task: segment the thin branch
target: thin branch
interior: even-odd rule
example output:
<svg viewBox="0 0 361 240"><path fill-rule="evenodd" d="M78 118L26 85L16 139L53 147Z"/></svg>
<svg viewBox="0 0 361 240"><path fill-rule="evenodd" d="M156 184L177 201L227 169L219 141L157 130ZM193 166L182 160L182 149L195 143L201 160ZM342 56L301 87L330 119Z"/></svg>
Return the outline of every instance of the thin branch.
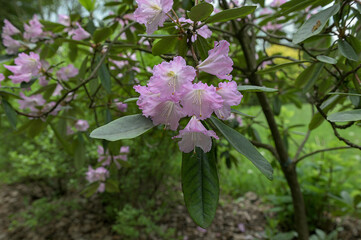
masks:
<svg viewBox="0 0 361 240"><path fill-rule="evenodd" d="M275 148L268 144L261 143L253 140L251 140L251 143L257 147L262 148L267 150L277 159L279 159L279 156Z"/></svg>
<svg viewBox="0 0 361 240"><path fill-rule="evenodd" d="M308 130L305 137L302 142L300 146L298 148L295 156L293 160L293 164L296 164L299 158L299 156L301 153L305 145L309 138L311 132L312 131Z"/></svg>
<svg viewBox="0 0 361 240"><path fill-rule="evenodd" d="M313 155L324 152L338 150L351 149L354 147L347 146L343 146L341 147L336 147L323 149L317 150L313 152L307 154L297 159L294 163L296 164L300 162L302 160Z"/></svg>

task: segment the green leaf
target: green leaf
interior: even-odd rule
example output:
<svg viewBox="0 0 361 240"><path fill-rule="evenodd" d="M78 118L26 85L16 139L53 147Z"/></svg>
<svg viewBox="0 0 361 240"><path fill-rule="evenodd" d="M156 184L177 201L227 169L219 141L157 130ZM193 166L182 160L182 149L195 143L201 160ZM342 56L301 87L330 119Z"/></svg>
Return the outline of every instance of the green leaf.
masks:
<svg viewBox="0 0 361 240"><path fill-rule="evenodd" d="M100 28L96 29L93 35L93 39L95 43L99 43L104 41L109 38L112 34L113 32L111 28L109 27L103 27L105 28Z"/></svg>
<svg viewBox="0 0 361 240"><path fill-rule="evenodd" d="M187 38L185 37L184 37L179 41L178 48L178 55L183 57L184 58L186 57L188 50Z"/></svg>
<svg viewBox="0 0 361 240"><path fill-rule="evenodd" d="M355 110L339 112L338 113L334 113L327 117L328 120L334 122L341 122L356 121L360 121L361 119L361 109L355 109Z"/></svg>
<svg viewBox="0 0 361 240"><path fill-rule="evenodd" d="M123 103L131 102L136 101L140 98L139 97L135 97L133 98L129 98L123 101Z"/></svg>
<svg viewBox="0 0 361 240"><path fill-rule="evenodd" d="M312 73L309 78L306 85L303 89L303 93L305 93L309 91L314 85L316 81L320 75L321 72L324 66L324 63L322 62L317 62L316 64L315 62L315 67L313 69Z"/></svg>
<svg viewBox="0 0 361 240"><path fill-rule="evenodd" d="M95 4L96 0L78 0L81 5L90 12L92 12L94 10L95 6Z"/></svg>
<svg viewBox="0 0 361 240"><path fill-rule="evenodd" d="M83 137L82 136L80 132L78 135L78 138L75 145L76 147L74 151L74 164L76 169L80 169L84 167L86 158L86 151Z"/></svg>
<svg viewBox="0 0 361 240"><path fill-rule="evenodd" d="M62 32L66 27L67 26L61 25L63 24L48 21L42 20L40 20L40 23L44 26L43 31L50 31L54 33Z"/></svg>
<svg viewBox="0 0 361 240"><path fill-rule="evenodd" d="M213 5L205 2L203 2L191 8L191 10L188 15L191 20L195 22L196 21L201 21L205 19L211 15L214 9Z"/></svg>
<svg viewBox="0 0 361 240"><path fill-rule="evenodd" d="M167 38L163 38L158 41L153 45L152 50L153 55L159 55L168 53L172 53L176 46L178 41L178 38L174 37L169 37Z"/></svg>
<svg viewBox="0 0 361 240"><path fill-rule="evenodd" d="M353 48L346 40L340 39L339 41L338 39L338 44L340 52L343 56L350 60L354 61L358 61L359 59L358 55L357 54Z"/></svg>
<svg viewBox="0 0 361 240"><path fill-rule="evenodd" d="M244 17L254 12L256 8L256 6L244 6L244 7L229 9L222 11L206 19L205 23L225 22L231 20Z"/></svg>
<svg viewBox="0 0 361 240"><path fill-rule="evenodd" d="M0 89L0 95L6 98L11 97L15 97L13 98L19 99L21 100L22 98L16 94L14 93L5 91Z"/></svg>
<svg viewBox="0 0 361 240"><path fill-rule="evenodd" d="M201 36L197 36L197 40L195 42L195 46L197 51L199 55L202 60L206 59L208 56L208 51L212 48L209 45L207 40Z"/></svg>
<svg viewBox="0 0 361 240"><path fill-rule="evenodd" d="M296 65L307 62L308 61L293 61L295 62L290 62L274 66L270 67L266 69L257 71L256 73L259 74L263 74L273 72L279 69L294 65Z"/></svg>
<svg viewBox="0 0 361 240"><path fill-rule="evenodd" d="M247 92L277 92L278 90L278 89L263 87L259 86L247 85L242 85L237 87L238 89L238 91Z"/></svg>
<svg viewBox="0 0 361 240"><path fill-rule="evenodd" d="M176 34L167 35L165 34L155 34L151 35L143 34L139 34L137 35L141 37L152 38L165 38L176 37L180 37L180 35Z"/></svg>
<svg viewBox="0 0 361 240"><path fill-rule="evenodd" d="M182 189L183 191L185 204L191 217L196 224L203 228L207 228L211 224L216 212L219 196L219 183L216 165L215 154L213 148L210 152L204 153L200 148L196 147L195 151L190 153L183 153L182 158L182 167L181 171L182 181Z"/></svg>
<svg viewBox="0 0 361 240"><path fill-rule="evenodd" d="M119 192L121 191L119 191L118 182L116 180L112 179L108 179L105 184L105 188L106 192L114 193Z"/></svg>
<svg viewBox="0 0 361 240"><path fill-rule="evenodd" d="M339 12L340 6L341 5L337 4L320 12L314 15L303 24L295 34L293 38L293 43L297 44L311 37L312 36L319 34L325 26L329 19L331 17L337 13Z"/></svg>
<svg viewBox="0 0 361 240"><path fill-rule="evenodd" d="M94 182L92 183L85 188L81 193L82 194L83 194L87 197L89 197L93 195L97 192L98 188L99 188L100 182Z"/></svg>
<svg viewBox="0 0 361 240"><path fill-rule="evenodd" d="M342 96L335 95L326 100L320 107L325 114L336 106L338 102L342 99ZM318 112L312 117L312 118L308 126L309 130L313 130L320 126L323 123L324 119L322 115Z"/></svg>
<svg viewBox="0 0 361 240"><path fill-rule="evenodd" d="M271 165L245 137L237 131L231 128L218 119L212 116L211 120L213 123L234 148L243 155L249 160L260 170L262 174L266 176L269 180L273 180L273 170Z"/></svg>
<svg viewBox="0 0 361 240"><path fill-rule="evenodd" d="M234 113L247 117L251 118L255 118L256 116L249 115L241 112L235 109L231 108L231 112Z"/></svg>
<svg viewBox="0 0 361 240"><path fill-rule="evenodd" d="M144 133L150 129L154 127L152 121L145 117L140 114L136 114L134 115L124 116L109 123L92 131L89 137L100 139L104 139L110 141L116 141L122 139L131 139L136 137Z"/></svg>
<svg viewBox="0 0 361 240"><path fill-rule="evenodd" d="M111 78L107 67L104 61L99 69L99 77L101 81L101 83L104 88L107 92L107 93L111 93Z"/></svg>
<svg viewBox="0 0 361 240"><path fill-rule="evenodd" d="M13 108L12 107L10 103L4 99L2 99L2 105L4 109L5 113L5 114L11 125L14 129L16 128L17 120L17 114Z"/></svg>
<svg viewBox="0 0 361 240"><path fill-rule="evenodd" d="M320 55L316 57L317 59L318 60L325 63L332 64L336 64L337 62L337 60L333 58L327 56L321 55Z"/></svg>
<svg viewBox="0 0 361 240"><path fill-rule="evenodd" d="M351 93L337 92L331 92L327 94L330 95L339 95L354 96L361 97L361 94L355 93Z"/></svg>

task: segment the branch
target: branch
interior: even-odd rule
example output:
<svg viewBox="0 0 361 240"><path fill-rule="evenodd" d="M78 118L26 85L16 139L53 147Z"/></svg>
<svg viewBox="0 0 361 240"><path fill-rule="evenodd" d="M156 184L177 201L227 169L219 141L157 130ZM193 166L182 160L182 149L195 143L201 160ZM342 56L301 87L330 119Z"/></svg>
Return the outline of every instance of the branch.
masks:
<svg viewBox="0 0 361 240"><path fill-rule="evenodd" d="M273 146L259 142L252 140L250 140L252 144L256 146L257 147L262 148L267 150L273 155L274 155L276 159L279 159L279 156L277 152Z"/></svg>
<svg viewBox="0 0 361 240"><path fill-rule="evenodd" d="M302 160L313 155L324 152L328 151L341 150L346 149L350 149L353 147L347 146L343 146L341 147L336 147L323 149L317 150L313 152L307 154L297 159L294 163L296 164L300 162Z"/></svg>

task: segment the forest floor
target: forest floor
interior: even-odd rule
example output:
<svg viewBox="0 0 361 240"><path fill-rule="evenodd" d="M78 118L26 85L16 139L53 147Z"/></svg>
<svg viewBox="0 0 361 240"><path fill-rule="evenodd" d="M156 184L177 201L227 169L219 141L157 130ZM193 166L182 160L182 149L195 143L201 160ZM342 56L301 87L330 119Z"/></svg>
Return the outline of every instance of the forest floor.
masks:
<svg viewBox="0 0 361 240"><path fill-rule="evenodd" d="M0 240L41 240L45 239L60 240L119 240L124 239L112 231L111 224L104 219L104 207L98 197L94 196L88 199L80 197L77 201L81 206L72 210L70 206L66 206L63 213L60 217L50 216L54 218L46 225L34 228L27 226L22 226L11 229L12 222L17 213L24 212L29 206L25 200L41 194L40 190L33 186L21 184L13 185L0 185ZM183 205L175 206L170 213L165 216L159 223L164 229L171 228L175 229L175 239L180 240L239 240L266 239L265 229L267 228L267 219L272 217L267 210L271 207L261 203L260 199L256 194L249 192L242 198L235 201L224 199L220 201L221 203L217 210L216 216L211 226L206 230L200 228L195 225L190 218L187 211ZM351 218L335 219L344 230L339 233L338 239L349 240L354 240L361 239L361 220ZM139 239L158 239L141 233Z"/></svg>

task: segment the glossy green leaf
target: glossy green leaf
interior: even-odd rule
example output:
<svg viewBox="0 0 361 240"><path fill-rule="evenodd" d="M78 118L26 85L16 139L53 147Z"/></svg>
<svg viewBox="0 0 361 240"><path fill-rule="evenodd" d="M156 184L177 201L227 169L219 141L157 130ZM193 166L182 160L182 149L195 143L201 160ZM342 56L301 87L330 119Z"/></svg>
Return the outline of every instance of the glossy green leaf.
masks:
<svg viewBox="0 0 361 240"><path fill-rule="evenodd" d="M188 15L191 20L195 22L196 21L201 21L205 19L211 15L214 9L213 5L206 2L205 2L198 4L191 8L191 9Z"/></svg>
<svg viewBox="0 0 361 240"><path fill-rule="evenodd" d="M93 35L93 39L95 43L99 43L104 41L109 38L112 34L113 32L111 28L109 27L103 27L105 28L100 28L96 29Z"/></svg>
<svg viewBox="0 0 361 240"><path fill-rule="evenodd" d="M342 99L342 96L336 96L333 96L326 100L320 107L325 114L336 106L338 102ZM324 120L323 116L318 112L316 113L315 113L310 122L308 126L309 130L313 130L320 126L323 122Z"/></svg>
<svg viewBox="0 0 361 240"><path fill-rule="evenodd" d="M312 72L307 82L305 87L303 89L303 93L305 93L307 92L312 88L319 77L321 73L324 66L324 63L322 62L317 62L316 64L315 62L315 67L314 67Z"/></svg>
<svg viewBox="0 0 361 240"><path fill-rule="evenodd" d="M174 37L166 37L168 38L163 38L159 40L153 45L152 50L153 55L159 55L173 52L178 42L178 38Z"/></svg>
<svg viewBox="0 0 361 240"><path fill-rule="evenodd" d="M135 97L133 98L129 98L123 101L123 103L131 102L136 101L140 98L139 97Z"/></svg>
<svg viewBox="0 0 361 240"><path fill-rule="evenodd" d="M244 6L244 7L229 9L222 11L206 19L205 23L225 22L228 21L235 19L244 17L254 12L256 8L256 6Z"/></svg>
<svg viewBox="0 0 361 240"><path fill-rule="evenodd" d="M101 83L105 90L109 93L111 93L111 79L109 71L104 61L99 69L99 77L101 81Z"/></svg>
<svg viewBox="0 0 361 240"><path fill-rule="evenodd" d="M105 184L105 191L108 192L113 193L120 192L119 189L118 182L116 180L112 179L108 179Z"/></svg>
<svg viewBox="0 0 361 240"><path fill-rule="evenodd" d="M85 147L84 140L81 134L79 133L76 141L74 153L74 165L76 169L80 169L84 167L86 158L86 151Z"/></svg>
<svg viewBox="0 0 361 240"><path fill-rule="evenodd" d="M332 64L336 64L337 62L337 60L333 58L327 56L321 55L320 55L316 57L317 59L318 60L325 63Z"/></svg>
<svg viewBox="0 0 361 240"><path fill-rule="evenodd" d="M323 29L330 18L338 12L340 8L340 4L335 4L337 5L331 6L331 7L319 12L316 14L311 16L311 18L306 21L295 34L293 38L293 43L297 44L311 37L312 36L319 34Z"/></svg>
<svg viewBox="0 0 361 240"><path fill-rule="evenodd" d="M337 92L331 92L327 94L330 95L341 95L352 96L361 97L361 94L355 93L351 93Z"/></svg>
<svg viewBox="0 0 361 240"><path fill-rule="evenodd" d="M201 148L196 147L195 151L190 153L183 153L182 158L182 167L181 171L182 181L182 188L184 196L185 204L191 217L197 225L203 228L207 228L211 224L216 212L219 196L219 183L216 165L215 154L213 148L209 153L204 153Z"/></svg>
<svg viewBox="0 0 361 240"><path fill-rule="evenodd" d="M17 114L9 102L4 99L2 99L2 105L6 116L11 125L14 129L16 128L17 120Z"/></svg>
<svg viewBox="0 0 361 240"><path fill-rule="evenodd" d="M358 55L357 54L353 48L346 40L342 39L340 39L339 41L338 39L338 44L340 52L343 56L350 60L354 61L358 61L359 59Z"/></svg>
<svg viewBox="0 0 361 240"><path fill-rule="evenodd" d="M242 85L237 87L238 89L238 91L245 92L277 92L278 90L278 89L263 87L259 86L247 85Z"/></svg>
<svg viewBox="0 0 361 240"><path fill-rule="evenodd" d="M95 4L96 0L78 0L81 5L90 12L92 12L94 10L95 6Z"/></svg>
<svg viewBox="0 0 361 240"><path fill-rule="evenodd" d="M256 116L249 115L239 111L235 109L231 108L231 112L234 113L244 116L244 117L255 118Z"/></svg>
<svg viewBox="0 0 361 240"><path fill-rule="evenodd" d="M212 116L211 120L213 123L234 148L243 155L255 165L260 171L264 175L271 180L273 179L273 170L271 165L245 137L237 131L231 128L218 119Z"/></svg>
<svg viewBox="0 0 361 240"><path fill-rule="evenodd" d="M134 138L144 133L154 127L152 121L145 117L140 114L136 114L134 115L124 116L109 123L92 131L89 137L100 139L104 139L110 141L116 141L122 139L129 139Z"/></svg>
<svg viewBox="0 0 361 240"><path fill-rule="evenodd" d="M360 121L361 119L361 109L357 109L353 110L334 113L328 116L327 118L329 121L336 122L341 122L356 121Z"/></svg>
<svg viewBox="0 0 361 240"><path fill-rule="evenodd" d="M264 74L276 71L276 70L285 68L291 66L295 65L299 65L299 64L307 62L308 61L293 61L295 62L290 62L282 64L281 64L274 66L261 70L260 70L255 73L260 74Z"/></svg>
<svg viewBox="0 0 361 240"><path fill-rule="evenodd" d="M198 54L202 60L206 59L208 56L208 51L212 48L209 45L207 40L201 36L197 36L197 40L195 42L196 52L197 50Z"/></svg>

